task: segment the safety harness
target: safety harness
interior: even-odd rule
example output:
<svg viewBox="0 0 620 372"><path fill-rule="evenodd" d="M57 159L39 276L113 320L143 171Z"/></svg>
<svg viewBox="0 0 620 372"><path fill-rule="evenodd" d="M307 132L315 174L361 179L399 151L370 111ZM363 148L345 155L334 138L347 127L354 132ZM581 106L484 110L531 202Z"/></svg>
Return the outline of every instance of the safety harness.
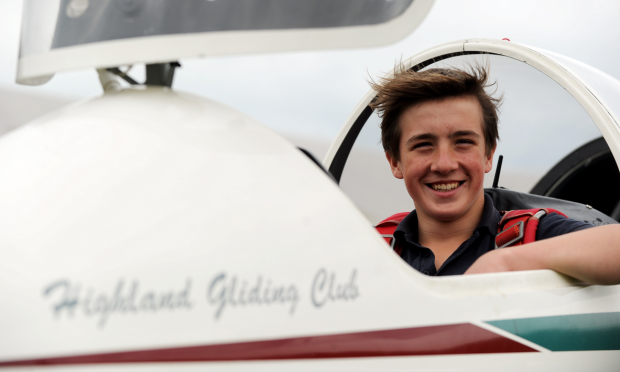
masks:
<svg viewBox="0 0 620 372"><path fill-rule="evenodd" d="M382 221L375 227L389 245L394 249L396 253L400 256L402 252L402 247L396 244L396 240L392 237L399 223L410 213L408 212L402 212L393 215Z"/></svg>
<svg viewBox="0 0 620 372"><path fill-rule="evenodd" d="M569 218L564 214L556 209L548 208L535 208L537 209L516 210L500 212L503 216L498 225L497 235L495 241L495 249L516 246L534 242L536 239L536 233L539 221L544 216L551 213L555 213L566 218ZM379 223L376 227L377 230L387 242L394 250L400 256L402 252L402 247L398 245L393 237L394 232L399 224L410 212L404 212L392 215Z"/></svg>

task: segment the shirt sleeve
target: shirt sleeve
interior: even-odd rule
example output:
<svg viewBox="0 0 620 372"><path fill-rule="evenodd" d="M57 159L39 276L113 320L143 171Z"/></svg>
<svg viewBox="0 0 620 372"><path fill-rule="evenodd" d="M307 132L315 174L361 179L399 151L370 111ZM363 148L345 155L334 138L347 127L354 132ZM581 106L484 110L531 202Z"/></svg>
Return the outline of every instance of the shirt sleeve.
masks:
<svg viewBox="0 0 620 372"><path fill-rule="evenodd" d="M558 236L572 232L594 227L594 225L581 221L563 217L555 213L551 213L551 214L544 216L539 223L536 234L536 240L542 240Z"/></svg>

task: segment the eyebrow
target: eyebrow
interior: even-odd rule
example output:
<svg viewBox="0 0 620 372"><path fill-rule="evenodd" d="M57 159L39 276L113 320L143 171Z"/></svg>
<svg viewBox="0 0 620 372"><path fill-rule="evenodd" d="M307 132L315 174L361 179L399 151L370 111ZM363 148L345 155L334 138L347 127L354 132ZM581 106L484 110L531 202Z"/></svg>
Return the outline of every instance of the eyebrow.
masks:
<svg viewBox="0 0 620 372"><path fill-rule="evenodd" d="M406 145L407 145L414 141L425 140L435 140L438 138L436 135L429 133L424 133L417 135L413 136L406 141ZM473 136L477 138L481 138L479 134L473 131L467 130L457 131L450 134L448 138L455 138L462 137Z"/></svg>
<svg viewBox="0 0 620 372"><path fill-rule="evenodd" d="M436 135L429 133L423 133L425 134L421 134L410 137L406 142L406 146L407 145L414 141L423 140L436 140L438 137Z"/></svg>
<svg viewBox="0 0 620 372"><path fill-rule="evenodd" d="M449 135L449 138L465 137L469 136L473 136L477 138L480 138L480 135L477 133L473 131L467 130L463 130L465 131L457 131Z"/></svg>

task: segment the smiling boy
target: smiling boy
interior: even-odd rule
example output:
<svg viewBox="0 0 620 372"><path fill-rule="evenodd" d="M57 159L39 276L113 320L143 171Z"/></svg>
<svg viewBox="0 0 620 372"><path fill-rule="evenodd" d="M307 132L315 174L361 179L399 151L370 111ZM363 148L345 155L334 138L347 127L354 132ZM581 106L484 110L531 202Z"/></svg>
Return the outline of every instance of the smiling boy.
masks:
<svg viewBox="0 0 620 372"><path fill-rule="evenodd" d="M498 106L502 101L486 93L485 88L489 88L487 69L473 66L470 71L451 69L432 69L417 73L409 70L397 71L394 76L372 86L378 93L373 105L381 115L382 142L394 176L403 180L416 208L399 225L394 234L402 258L425 275L448 275L540 269L552 269L591 283L605 284L620 283L620 229L620 225L597 227L552 213L541 219L537 231L537 242L511 248L495 250L495 237L501 216L483 189L484 174L490 172L498 134Z"/></svg>

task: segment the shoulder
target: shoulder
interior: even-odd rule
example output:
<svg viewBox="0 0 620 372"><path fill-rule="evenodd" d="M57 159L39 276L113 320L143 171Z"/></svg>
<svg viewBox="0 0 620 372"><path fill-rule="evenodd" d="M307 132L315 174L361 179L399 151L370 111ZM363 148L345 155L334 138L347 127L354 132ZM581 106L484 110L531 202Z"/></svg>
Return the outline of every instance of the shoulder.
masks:
<svg viewBox="0 0 620 372"><path fill-rule="evenodd" d="M593 227L595 226L585 222L564 217L555 213L551 213L545 216L540 220L536 234L536 240L541 240L563 235L568 233Z"/></svg>
<svg viewBox="0 0 620 372"><path fill-rule="evenodd" d="M417 212L414 210L408 213L404 212L396 215L400 215L400 222L396 229L396 233L401 234L413 234L417 235L418 221Z"/></svg>

